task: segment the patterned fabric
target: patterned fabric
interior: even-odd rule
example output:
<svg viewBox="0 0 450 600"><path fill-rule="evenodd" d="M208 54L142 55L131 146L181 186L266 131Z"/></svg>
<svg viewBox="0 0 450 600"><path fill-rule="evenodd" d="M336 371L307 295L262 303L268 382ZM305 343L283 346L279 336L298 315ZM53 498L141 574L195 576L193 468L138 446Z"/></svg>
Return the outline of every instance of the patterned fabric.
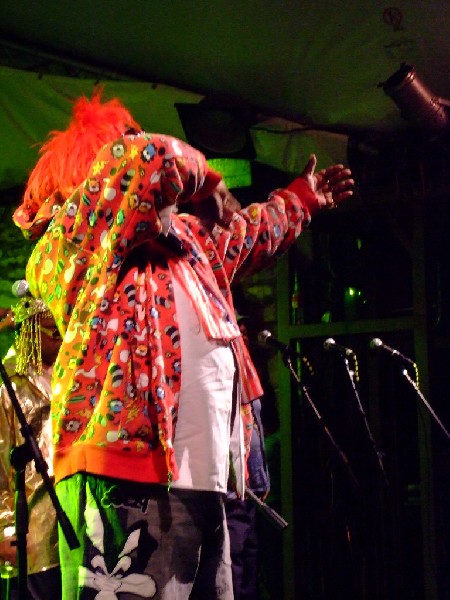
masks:
<svg viewBox="0 0 450 600"><path fill-rule="evenodd" d="M204 156L180 140L156 134L127 135L104 148L97 157L85 182L67 201L35 248L27 266L27 277L33 294L43 298L52 311L64 339L54 370L52 411L54 420L55 474L57 480L81 471L145 482L151 481L170 482L177 474L172 444L176 424L182 366L172 280L180 269L188 271L191 283L188 293L195 296L200 321L211 339L233 340L243 386L243 403L262 395L262 390L255 370L239 334L231 298L230 283L239 271L244 275L266 266L270 260L283 252L300 232L304 220L308 221L315 198L305 182L303 203L294 192L279 189L266 204L254 204L236 214L228 230L217 227L211 234L195 216L173 214L170 235L161 237L162 225L158 211L189 199L202 185L209 172ZM245 426L248 446L251 429L251 414L248 410Z"/></svg>
<svg viewBox="0 0 450 600"><path fill-rule="evenodd" d="M36 205L31 207L22 205L17 208L13 215L13 219L16 225L20 227L24 236L28 239L34 240L39 238L45 231L49 223L54 216L61 208L64 201L61 195L57 192L49 197L40 207Z"/></svg>

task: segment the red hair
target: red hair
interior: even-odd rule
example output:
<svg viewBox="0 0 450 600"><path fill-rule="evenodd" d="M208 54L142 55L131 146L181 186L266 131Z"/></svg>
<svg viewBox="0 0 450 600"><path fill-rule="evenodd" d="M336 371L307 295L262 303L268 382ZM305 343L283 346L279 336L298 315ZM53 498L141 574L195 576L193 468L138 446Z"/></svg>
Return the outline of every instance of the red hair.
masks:
<svg viewBox="0 0 450 600"><path fill-rule="evenodd" d="M65 131L54 130L49 133L48 139L39 150L40 158L29 176L19 212L27 215L26 221L30 224L45 201L53 195L60 202L66 200L72 193L86 178L92 163L99 150L107 143L114 141L130 128L140 130L140 127L123 104L117 98L101 103L101 96L103 88L94 90L92 99L82 96L74 102L71 121Z"/></svg>

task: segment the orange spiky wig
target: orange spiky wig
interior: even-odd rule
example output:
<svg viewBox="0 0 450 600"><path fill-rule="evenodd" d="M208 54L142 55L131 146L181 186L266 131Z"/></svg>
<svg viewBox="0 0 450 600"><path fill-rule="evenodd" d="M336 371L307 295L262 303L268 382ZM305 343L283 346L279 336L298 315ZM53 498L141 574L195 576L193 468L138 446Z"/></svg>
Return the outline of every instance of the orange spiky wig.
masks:
<svg viewBox="0 0 450 600"><path fill-rule="evenodd" d="M102 103L101 98L103 88L94 90L92 99L82 96L74 102L71 120L67 129L62 131L56 130L50 132L47 140L39 150L40 157L27 182L22 203L13 216L14 222L19 226L26 237L35 239L43 233L52 217L71 194L84 180L97 153L105 144L113 141L131 128L140 130L140 126L133 118L126 107L116 98Z"/></svg>

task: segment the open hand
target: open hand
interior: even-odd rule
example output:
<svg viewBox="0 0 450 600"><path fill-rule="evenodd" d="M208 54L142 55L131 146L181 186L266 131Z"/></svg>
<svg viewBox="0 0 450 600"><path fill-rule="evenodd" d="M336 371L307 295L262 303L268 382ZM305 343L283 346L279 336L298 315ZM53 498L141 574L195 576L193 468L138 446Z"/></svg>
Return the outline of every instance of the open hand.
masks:
<svg viewBox="0 0 450 600"><path fill-rule="evenodd" d="M334 208L353 194L352 186L354 185L354 181L351 176L351 170L343 165L339 164L333 165L315 173L317 162L316 156L312 154L301 175L306 181L316 196L321 207Z"/></svg>

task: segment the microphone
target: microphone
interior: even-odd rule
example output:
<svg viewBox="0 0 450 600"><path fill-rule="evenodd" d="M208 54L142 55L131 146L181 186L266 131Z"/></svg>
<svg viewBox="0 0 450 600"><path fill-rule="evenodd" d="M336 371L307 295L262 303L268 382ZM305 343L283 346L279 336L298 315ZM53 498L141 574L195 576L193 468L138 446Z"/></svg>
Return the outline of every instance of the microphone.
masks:
<svg viewBox="0 0 450 600"><path fill-rule="evenodd" d="M372 349L381 349L385 351L392 356L399 358L405 362L415 365L414 361L397 350L383 343L380 338L373 338L368 345Z"/></svg>
<svg viewBox="0 0 450 600"><path fill-rule="evenodd" d="M20 280L18 280L13 283L12 288L12 294L17 297L21 298L26 295L29 294L29 287L28 282L24 279Z"/></svg>
<svg viewBox="0 0 450 600"><path fill-rule="evenodd" d="M271 332L267 330L259 331L257 338L259 343L264 344L270 345L284 353L289 353L290 351L289 346L278 340L272 336Z"/></svg>
<svg viewBox="0 0 450 600"><path fill-rule="evenodd" d="M337 344L333 338L329 338L324 341L323 348L327 351L334 351L344 356L349 356L354 355L354 354L353 350L347 347Z"/></svg>

